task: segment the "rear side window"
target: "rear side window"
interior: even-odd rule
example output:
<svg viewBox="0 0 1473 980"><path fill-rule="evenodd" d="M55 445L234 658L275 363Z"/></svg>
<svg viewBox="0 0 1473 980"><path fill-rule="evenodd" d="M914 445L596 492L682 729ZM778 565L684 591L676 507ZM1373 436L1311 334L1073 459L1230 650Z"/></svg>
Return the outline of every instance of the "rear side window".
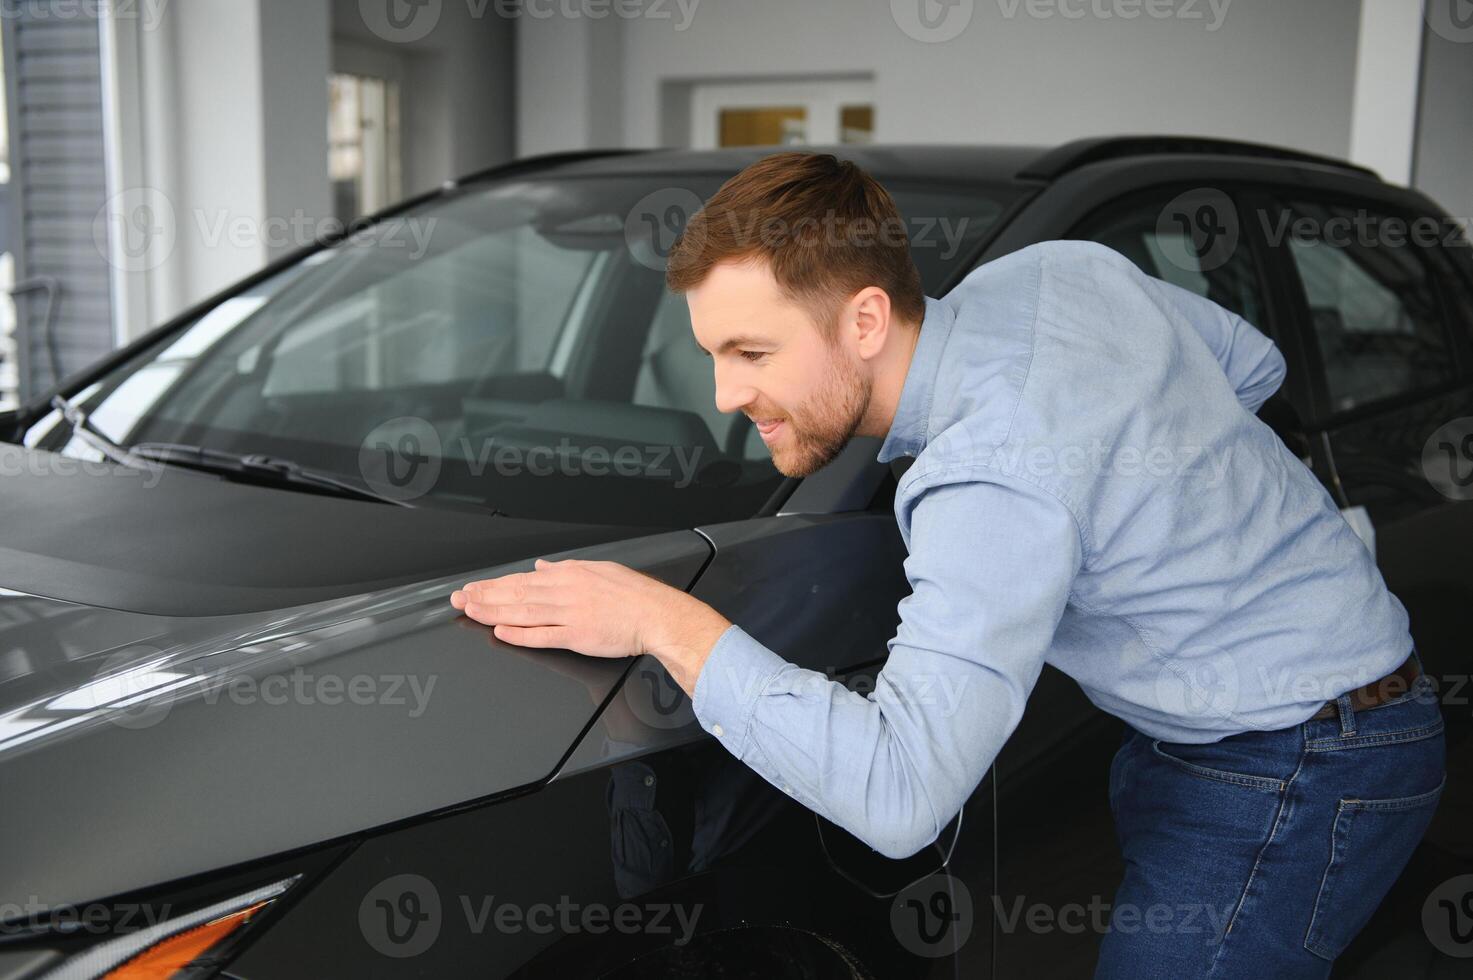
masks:
<svg viewBox="0 0 1473 980"><path fill-rule="evenodd" d="M1263 291L1248 243L1240 240L1237 210L1231 199L1219 189L1159 188L1115 202L1090 215L1070 233L1070 238L1094 241L1111 248L1132 260L1144 273L1196 293L1238 314L1252 325L1269 332L1263 321Z"/></svg>
<svg viewBox="0 0 1473 980"><path fill-rule="evenodd" d="M1448 383L1457 375L1447 326L1424 250L1408 241L1406 220L1353 206L1298 201L1287 203L1286 248L1297 271L1309 313L1312 338L1319 348L1331 410L1341 412Z"/></svg>

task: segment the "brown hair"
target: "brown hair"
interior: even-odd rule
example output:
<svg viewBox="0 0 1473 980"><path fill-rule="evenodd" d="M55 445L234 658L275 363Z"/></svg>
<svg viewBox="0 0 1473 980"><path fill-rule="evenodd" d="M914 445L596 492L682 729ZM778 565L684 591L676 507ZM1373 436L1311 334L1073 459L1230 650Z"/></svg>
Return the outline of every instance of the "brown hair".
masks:
<svg viewBox="0 0 1473 980"><path fill-rule="evenodd" d="M894 313L908 323L919 324L925 313L925 296L902 219L890 194L857 164L827 154L793 151L766 156L729 179L690 219L669 254L666 275L667 288L678 294L700 284L719 261L758 258L768 263L781 290L793 300L807 307L831 342L835 337L835 307L861 289L877 285L889 295Z"/></svg>

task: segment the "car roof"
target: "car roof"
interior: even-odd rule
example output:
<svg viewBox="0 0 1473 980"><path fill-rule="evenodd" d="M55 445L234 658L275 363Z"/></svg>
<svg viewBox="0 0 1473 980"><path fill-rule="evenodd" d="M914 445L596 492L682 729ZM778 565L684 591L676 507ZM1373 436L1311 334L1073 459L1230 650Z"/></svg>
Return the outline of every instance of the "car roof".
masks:
<svg viewBox="0 0 1473 980"><path fill-rule="evenodd" d="M662 148L589 150L530 157L468 176L455 183L509 176L523 171L564 176L586 176L710 174L730 175L767 156L790 149L813 153L829 153L853 161L880 180L935 180L1039 185L1091 163L1134 159L1145 162L1170 155L1319 167L1378 180L1376 172L1332 157L1270 145L1208 137L1142 135L1099 137L1075 140L1057 146L966 144L855 144L786 146L770 145L704 150Z"/></svg>
<svg viewBox="0 0 1473 980"><path fill-rule="evenodd" d="M1011 181L1018 171L1045 152L1045 148L944 144L881 145L844 144L840 145L803 145L802 152L829 153L853 161L879 179L974 179L984 181ZM709 174L730 175L763 158L794 147L767 145L709 150L669 149L591 151L526 158L518 163L568 176L674 174ZM499 176L505 173L500 167L487 172L487 176Z"/></svg>

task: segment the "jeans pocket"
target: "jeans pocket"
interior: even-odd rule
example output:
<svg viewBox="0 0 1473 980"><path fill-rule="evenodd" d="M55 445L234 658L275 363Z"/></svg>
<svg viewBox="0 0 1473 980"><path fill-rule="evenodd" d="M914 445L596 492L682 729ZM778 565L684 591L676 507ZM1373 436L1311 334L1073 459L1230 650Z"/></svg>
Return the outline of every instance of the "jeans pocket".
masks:
<svg viewBox="0 0 1473 980"><path fill-rule="evenodd" d="M1414 796L1386 799L1343 799L1339 802L1331 833L1330 854L1303 945L1314 954L1333 961L1365 925L1407 863L1429 825L1446 782L1445 772L1435 789Z"/></svg>
<svg viewBox="0 0 1473 980"><path fill-rule="evenodd" d="M1231 736L1217 742L1207 743L1168 742L1158 739L1151 739L1151 749L1157 757L1192 775L1273 793L1281 792L1285 787L1285 780L1276 775L1274 758Z"/></svg>

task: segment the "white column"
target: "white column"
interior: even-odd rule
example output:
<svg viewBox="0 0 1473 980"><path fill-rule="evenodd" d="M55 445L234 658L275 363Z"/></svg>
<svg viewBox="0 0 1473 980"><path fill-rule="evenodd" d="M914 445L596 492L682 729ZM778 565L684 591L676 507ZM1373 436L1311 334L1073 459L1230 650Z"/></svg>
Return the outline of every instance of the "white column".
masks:
<svg viewBox="0 0 1473 980"><path fill-rule="evenodd" d="M623 86L622 21L617 17L565 16L560 5L539 2L517 18L516 49L517 76L516 155L520 157L558 151L622 146L622 112Z"/></svg>
<svg viewBox="0 0 1473 980"><path fill-rule="evenodd" d="M1421 0L1362 0L1352 111L1349 157L1353 162L1374 168L1388 182L1405 185L1411 182L1424 23Z"/></svg>
<svg viewBox="0 0 1473 980"><path fill-rule="evenodd" d="M119 211L113 222L119 228L150 226L150 247L137 255L114 255L116 338L125 342L309 239L320 221L332 216L326 146L326 87L329 68L328 8L324 0L194 0L155 8L151 18L117 16L104 26L109 193Z"/></svg>

